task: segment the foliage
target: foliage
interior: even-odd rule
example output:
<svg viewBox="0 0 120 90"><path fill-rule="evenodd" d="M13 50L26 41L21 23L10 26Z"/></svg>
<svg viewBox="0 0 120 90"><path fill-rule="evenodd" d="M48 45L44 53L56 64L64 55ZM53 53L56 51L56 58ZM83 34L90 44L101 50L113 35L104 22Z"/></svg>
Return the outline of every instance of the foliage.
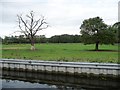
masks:
<svg viewBox="0 0 120 90"><path fill-rule="evenodd" d="M36 35L34 38L35 42L38 43L80 43L81 42L81 38L80 40L81 36L79 35L71 35L65 34L63 35L57 35L53 36L50 38L46 38L45 35L38 35L40 36ZM24 35L19 35L21 36L15 36L7 37L7 36L3 39L3 43L5 44L16 43L30 43L28 39L26 39Z"/></svg>
<svg viewBox="0 0 120 90"><path fill-rule="evenodd" d="M115 37L114 39L115 35L114 33L111 29L111 28L106 25L100 17L96 17L94 18L90 18L83 21L83 23L80 28L81 30L81 35L82 33L81 39L82 37L82 42L85 44L94 44L95 42L96 45L95 50L98 50L98 45L101 44L113 44L115 41Z"/></svg>
<svg viewBox="0 0 120 90"><path fill-rule="evenodd" d="M65 34L61 35L58 35L52 36L49 40L50 43L80 43L81 41L80 39L80 35L72 35Z"/></svg>
<svg viewBox="0 0 120 90"><path fill-rule="evenodd" d="M116 22L112 27L114 30L116 37L116 42L119 43L120 43L120 22Z"/></svg>

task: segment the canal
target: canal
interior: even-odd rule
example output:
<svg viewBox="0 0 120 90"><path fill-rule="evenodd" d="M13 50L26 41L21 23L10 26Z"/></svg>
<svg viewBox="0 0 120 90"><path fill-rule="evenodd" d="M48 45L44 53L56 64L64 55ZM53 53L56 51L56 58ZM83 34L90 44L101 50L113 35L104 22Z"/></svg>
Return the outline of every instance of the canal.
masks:
<svg viewBox="0 0 120 90"><path fill-rule="evenodd" d="M27 90L31 89L32 87L32 90L45 90L43 89L48 90L120 90L119 83L119 81L115 79L105 79L104 77L98 78L87 78L78 76L68 75L67 74L65 75L48 74L44 73L34 73L26 72L10 71L5 70L3 71L2 72L2 87L3 89L1 90L21 90L21 88ZM10 89L11 88L13 89Z"/></svg>

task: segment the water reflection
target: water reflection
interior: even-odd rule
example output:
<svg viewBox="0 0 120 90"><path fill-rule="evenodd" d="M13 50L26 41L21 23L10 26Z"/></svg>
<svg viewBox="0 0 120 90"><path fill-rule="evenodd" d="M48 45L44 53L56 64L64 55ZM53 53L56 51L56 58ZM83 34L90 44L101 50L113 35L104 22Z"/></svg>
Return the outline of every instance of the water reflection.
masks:
<svg viewBox="0 0 120 90"><path fill-rule="evenodd" d="M119 82L115 80L94 79L83 78L74 76L62 75L49 74L43 73L34 73L24 72L8 71L3 71L2 73L3 77L2 75L3 81L2 79L3 88L46 88L58 90L119 90L119 86L118 88Z"/></svg>

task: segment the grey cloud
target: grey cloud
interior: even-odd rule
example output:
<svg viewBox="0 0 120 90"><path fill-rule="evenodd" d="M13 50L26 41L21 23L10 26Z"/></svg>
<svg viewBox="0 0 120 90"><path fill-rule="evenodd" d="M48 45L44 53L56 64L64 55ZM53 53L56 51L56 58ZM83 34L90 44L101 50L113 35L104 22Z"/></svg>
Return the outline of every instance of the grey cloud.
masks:
<svg viewBox="0 0 120 90"><path fill-rule="evenodd" d="M56 29L61 31L66 32L66 29L63 28L66 28L70 30L72 34L73 28L76 28L76 31L80 29L79 28L83 20L89 18L97 16L99 16L105 20L105 22L110 23L112 23L116 21L117 15L117 10L118 0L19 0L19 2L16 0L1 0L0 3L0 7L2 6L2 8L0 8L0 12L0 17L2 17L3 22L7 24L15 24L15 23L17 19L16 15L22 13L26 14L28 12L31 10L36 11L34 12L38 14L36 15L41 15L41 14L45 16L47 21L51 26L51 30L56 31ZM3 28L9 29L11 28L6 26L6 27ZM54 28L55 27L57 28Z"/></svg>
<svg viewBox="0 0 120 90"><path fill-rule="evenodd" d="M37 5L39 4L35 3L20 3L16 2L12 3L13 2L9 2L5 3L0 3L0 4L2 7L1 11L0 9L1 15L2 18L4 23L14 23L15 22L17 18L16 15L18 14L25 13L27 11L28 12L32 10L33 7L33 10L36 6ZM42 5L41 6L42 8Z"/></svg>

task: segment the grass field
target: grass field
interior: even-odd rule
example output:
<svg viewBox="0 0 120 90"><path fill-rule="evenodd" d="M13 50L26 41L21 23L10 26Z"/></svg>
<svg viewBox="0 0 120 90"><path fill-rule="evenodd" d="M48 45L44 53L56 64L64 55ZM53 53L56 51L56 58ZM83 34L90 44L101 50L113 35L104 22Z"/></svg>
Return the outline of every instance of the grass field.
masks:
<svg viewBox="0 0 120 90"><path fill-rule="evenodd" d="M2 45L2 58L6 58L21 59L26 59L43 60L48 60L65 61L72 61L89 62L102 62L117 63L118 61L118 46L116 45L100 45L99 49L106 50L104 51L89 51L95 48L95 46L94 44L88 45L84 45L79 43L73 44L75 43L70 43L68 44L37 44L35 45L37 50L33 51L30 50L30 45L28 44L14 44L6 45Z"/></svg>

